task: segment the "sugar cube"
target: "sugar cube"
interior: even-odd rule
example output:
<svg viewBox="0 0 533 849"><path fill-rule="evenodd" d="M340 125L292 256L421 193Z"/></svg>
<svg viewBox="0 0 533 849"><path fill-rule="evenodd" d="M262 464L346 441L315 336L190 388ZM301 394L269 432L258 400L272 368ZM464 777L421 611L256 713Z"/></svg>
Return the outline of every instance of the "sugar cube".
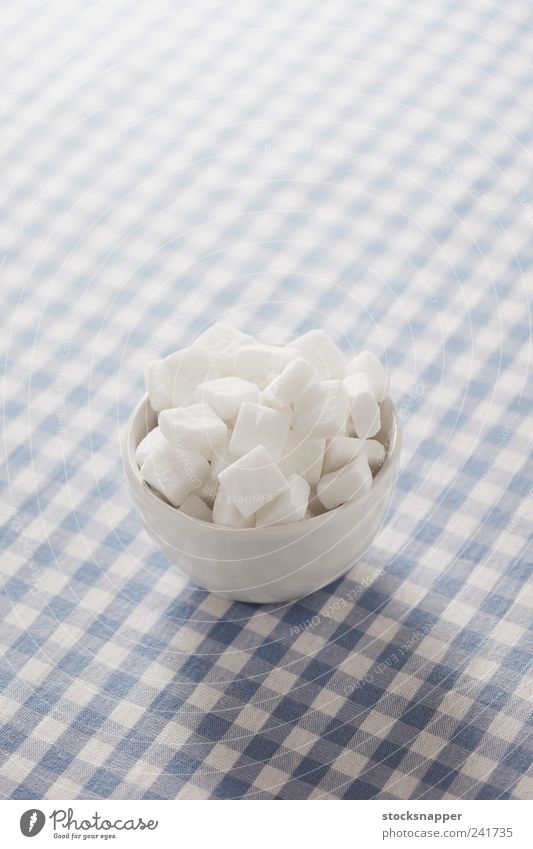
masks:
<svg viewBox="0 0 533 849"><path fill-rule="evenodd" d="M256 527L275 524L281 524L298 521L304 518L308 505L310 487L308 482L303 478L297 475L293 475L288 478L288 486L274 499L259 509L256 514Z"/></svg>
<svg viewBox="0 0 533 849"><path fill-rule="evenodd" d="M171 396L170 378L167 374L168 369L164 359L157 359L150 362L146 367L144 375L146 388L151 407L157 413L165 409L173 406L173 400Z"/></svg>
<svg viewBox="0 0 533 849"><path fill-rule="evenodd" d="M202 499L197 495L193 493L186 498L180 505L180 511L195 519L207 522L212 522L212 511Z"/></svg>
<svg viewBox="0 0 533 849"><path fill-rule="evenodd" d="M316 372L310 363L302 357L297 357L285 366L280 374L274 377L264 390L262 399L267 403L277 408L283 408L293 403L304 389L312 382L317 380Z"/></svg>
<svg viewBox="0 0 533 849"><path fill-rule="evenodd" d="M238 348L244 345L254 344L255 340L254 337L222 322L216 322L205 331L196 339L194 344L204 347L209 351L220 352Z"/></svg>
<svg viewBox="0 0 533 849"><path fill-rule="evenodd" d="M324 456L323 473L327 474L337 470L346 465L354 459L356 455L362 451L363 440L355 437L339 436L328 441Z"/></svg>
<svg viewBox="0 0 533 849"><path fill-rule="evenodd" d="M293 355L288 348L265 344L257 343L253 345L244 346L235 351L233 358L233 373L238 377L255 381L277 374L291 361Z"/></svg>
<svg viewBox="0 0 533 849"><path fill-rule="evenodd" d="M135 452L135 459L137 464L140 468L145 460L152 451L164 442L164 438L159 427L156 427L149 432L140 442Z"/></svg>
<svg viewBox="0 0 533 849"><path fill-rule="evenodd" d="M196 491L198 495L206 504L211 510L219 488L219 483L217 478L213 474L212 467L209 476L202 482L202 486Z"/></svg>
<svg viewBox="0 0 533 849"><path fill-rule="evenodd" d="M235 461L235 457L229 452L229 443L233 433L232 429L228 428L226 436L223 443L214 450L211 462L211 473L218 481L218 473Z"/></svg>
<svg viewBox="0 0 533 849"><path fill-rule="evenodd" d="M204 348L198 346L194 346L177 351L165 358L152 361L147 368L145 377L150 404L156 413L171 407L186 406L194 402L195 396L195 389L198 384L217 374L213 355Z"/></svg>
<svg viewBox="0 0 533 849"><path fill-rule="evenodd" d="M238 413L241 404L247 401L259 401L260 395L260 390L255 384L237 377L224 377L204 382L196 389L196 401L208 403L219 416L227 422L233 422Z"/></svg>
<svg viewBox="0 0 533 849"><path fill-rule="evenodd" d="M226 493L223 487L219 487L217 495L214 502L213 511L213 523L233 528L247 528L254 527L255 523L255 517L253 514L246 517L238 510L232 497Z"/></svg>
<svg viewBox="0 0 533 849"><path fill-rule="evenodd" d="M267 503L275 498L287 485L287 480L278 467L265 447L260 445L247 453L219 473L219 481L225 492L232 498L235 505L244 517L250 516Z"/></svg>
<svg viewBox="0 0 533 849"><path fill-rule="evenodd" d="M318 498L316 486L311 486L310 490L308 506L308 510L312 516L316 516L324 514L327 510Z"/></svg>
<svg viewBox="0 0 533 849"><path fill-rule="evenodd" d="M372 481L372 476L366 455L361 453L347 465L336 471L322 477L317 486L317 496L326 509L330 510L361 495L370 488Z"/></svg>
<svg viewBox="0 0 533 849"><path fill-rule="evenodd" d="M344 432L349 411L349 396L342 380L323 380L303 391L296 401L293 423L293 430L297 433L311 436L315 438L332 438Z"/></svg>
<svg viewBox="0 0 533 849"><path fill-rule="evenodd" d="M371 470L375 474L385 460L386 452L384 447L381 443L374 439L362 439L355 437L347 437L343 436L329 440L326 449L324 458L323 473L326 474L337 470L346 465L360 453L365 453L367 457Z"/></svg>
<svg viewBox="0 0 533 849"><path fill-rule="evenodd" d="M372 352L365 350L358 355L349 362L346 368L346 375L362 373L366 374L377 401L381 403L388 394L389 381L387 372L383 366L377 358Z"/></svg>
<svg viewBox="0 0 533 849"><path fill-rule="evenodd" d="M288 434L281 458L278 465L286 477L296 474L302 476L310 485L317 484L321 476L326 443L325 439L310 438L304 435L298 434L291 430Z"/></svg>
<svg viewBox="0 0 533 849"><path fill-rule="evenodd" d="M258 445L263 445L275 460L279 459L282 454L289 430L291 417L288 413L272 409L263 405L252 402L244 402L239 410L229 445L229 451L235 457L239 457L247 453Z"/></svg>
<svg viewBox="0 0 533 849"><path fill-rule="evenodd" d="M159 416L159 426L164 437L175 447L182 445L200 452L206 459L211 459L214 450L223 444L227 433L227 427L223 420L205 403L198 403L185 407L172 408L162 411Z"/></svg>
<svg viewBox="0 0 533 849"><path fill-rule="evenodd" d="M214 324L197 339L195 344L204 347L213 354L216 368L221 376L236 376L232 365L235 352L242 346L255 344L254 337L221 322Z"/></svg>
<svg viewBox="0 0 533 849"><path fill-rule="evenodd" d="M375 475L383 464L386 457L386 450L383 444L375 439L365 439L363 442L363 450L367 457L371 471Z"/></svg>
<svg viewBox="0 0 533 849"><path fill-rule="evenodd" d="M209 465L204 457L196 451L183 448L177 449L166 441L149 454L141 468L141 476L150 486L162 495L172 504L177 507L195 490L200 488L209 475Z"/></svg>
<svg viewBox="0 0 533 849"><path fill-rule="evenodd" d="M321 380L330 380L345 377L345 358L340 350L322 329L314 329L304 334L291 343L291 347L296 349L312 366Z"/></svg>
<svg viewBox="0 0 533 849"><path fill-rule="evenodd" d="M350 416L357 438L369 438L377 434L381 427L380 409L366 374L361 372L346 377L343 382L350 400Z"/></svg>

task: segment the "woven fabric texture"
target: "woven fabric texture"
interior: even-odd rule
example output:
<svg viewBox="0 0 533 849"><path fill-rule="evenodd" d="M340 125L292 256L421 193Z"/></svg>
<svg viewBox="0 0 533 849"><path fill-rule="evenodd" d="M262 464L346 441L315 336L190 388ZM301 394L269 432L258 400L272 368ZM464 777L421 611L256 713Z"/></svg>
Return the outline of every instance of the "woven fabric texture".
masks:
<svg viewBox="0 0 533 849"><path fill-rule="evenodd" d="M533 256L533 21L527 0L499 4L469 0L240 2L49 2L39 6L23 0L1 10L2 70L0 160L4 453L1 486L2 528L0 751L0 793L3 798L519 799L533 797L531 729L532 656L531 519L533 512L529 302ZM215 319L282 340L320 325L345 349L369 347L387 363L404 434L401 471L386 525L357 566L342 580L294 604L261 607L222 600L186 583L149 540L131 506L120 459L120 437L142 389L145 362L187 344Z"/></svg>

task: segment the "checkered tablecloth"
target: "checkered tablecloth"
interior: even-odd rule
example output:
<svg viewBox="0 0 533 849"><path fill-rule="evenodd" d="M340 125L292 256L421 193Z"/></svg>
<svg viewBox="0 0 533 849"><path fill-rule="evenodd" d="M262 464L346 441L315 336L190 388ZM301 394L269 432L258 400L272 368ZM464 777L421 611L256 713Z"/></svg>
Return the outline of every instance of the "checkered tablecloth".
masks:
<svg viewBox="0 0 533 849"><path fill-rule="evenodd" d="M533 513L529 293L533 260L533 18L528 0L495 3L473 0L224 2L51 1L40 5L21 0L0 11L2 62L0 173L4 446L2 525L0 792L3 798L531 799L531 517ZM369 347L387 362L405 436L401 472L386 526L348 577L295 604L265 607L226 602L186 583L148 539L126 492L119 449L124 423L142 392L145 361L185 345L215 319L280 340L321 325L344 347Z"/></svg>

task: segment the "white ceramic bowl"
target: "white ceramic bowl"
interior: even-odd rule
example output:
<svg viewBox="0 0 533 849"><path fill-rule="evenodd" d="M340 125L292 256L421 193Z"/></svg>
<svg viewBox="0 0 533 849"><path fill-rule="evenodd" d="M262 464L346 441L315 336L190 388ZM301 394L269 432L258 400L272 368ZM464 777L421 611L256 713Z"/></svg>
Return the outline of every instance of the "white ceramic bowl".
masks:
<svg viewBox="0 0 533 849"><path fill-rule="evenodd" d="M349 571L367 548L381 527L389 505L396 479L401 448L401 437L398 418L392 401L388 398L382 403L382 429L378 437L387 447L386 460L374 479L371 489L361 497L320 516L284 525L247 529L231 529L195 520L165 502L144 483L135 460L135 449L143 437L158 423L146 396L134 410L128 423L123 444L123 460L129 488L139 515L149 535L181 573L205 589L232 599L256 603L284 602L308 595Z"/></svg>

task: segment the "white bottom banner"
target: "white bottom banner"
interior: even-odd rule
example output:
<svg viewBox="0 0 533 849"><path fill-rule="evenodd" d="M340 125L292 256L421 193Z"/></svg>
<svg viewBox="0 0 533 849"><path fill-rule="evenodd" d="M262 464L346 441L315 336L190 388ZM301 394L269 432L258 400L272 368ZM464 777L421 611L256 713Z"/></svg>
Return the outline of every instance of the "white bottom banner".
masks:
<svg viewBox="0 0 533 849"><path fill-rule="evenodd" d="M220 846L235 849L268 849L291 846L293 842L306 847L327 847L336 839L355 849L393 846L428 847L463 846L524 847L533 845L530 825L533 806L531 802L447 801L408 802L364 801L331 802L309 801L305 808L298 801L288 801L267 809L262 801L218 801L215 807L205 810L210 801L148 801L118 800L88 801L0 801L2 820L2 845L9 848L29 845L28 840L35 838L34 848L77 844L82 845L128 847L183 846L190 842L193 847Z"/></svg>

